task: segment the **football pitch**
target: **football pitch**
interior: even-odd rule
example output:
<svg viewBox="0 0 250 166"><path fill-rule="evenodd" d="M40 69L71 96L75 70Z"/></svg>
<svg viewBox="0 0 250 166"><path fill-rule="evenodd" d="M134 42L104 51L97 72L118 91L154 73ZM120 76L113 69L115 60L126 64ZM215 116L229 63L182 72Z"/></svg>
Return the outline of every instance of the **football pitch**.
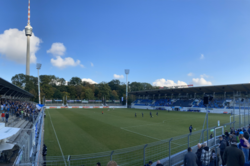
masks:
<svg viewBox="0 0 250 166"><path fill-rule="evenodd" d="M109 151L142 145L190 133L189 132L189 125L192 125L195 130L201 130L204 122L205 117L205 113L181 112L152 110L127 109L111 109L106 108L100 109L47 109L46 114L44 130L45 129L44 142L48 148L48 156L55 156L70 155L74 155L94 153ZM230 115L222 114L209 114L209 127L213 127L218 125L218 119L222 125L230 122ZM152 112L153 118L149 116L150 110ZM183 149L177 147L177 152ZM200 139L200 135L198 135L196 139ZM178 146L178 142L172 145ZM135 117L135 113L137 113L137 117ZM182 148L186 149L186 145ZM158 111L158 117L156 114ZM142 118L142 112L144 115Z"/></svg>

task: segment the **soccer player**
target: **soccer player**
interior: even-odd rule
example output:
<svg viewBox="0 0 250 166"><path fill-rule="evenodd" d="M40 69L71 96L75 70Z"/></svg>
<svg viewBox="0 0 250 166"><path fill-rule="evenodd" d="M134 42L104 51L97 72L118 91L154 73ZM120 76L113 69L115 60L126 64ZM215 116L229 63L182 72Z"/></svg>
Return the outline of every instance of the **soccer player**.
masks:
<svg viewBox="0 0 250 166"><path fill-rule="evenodd" d="M193 129L192 125L190 125L189 128L190 133L192 133L192 129Z"/></svg>
<svg viewBox="0 0 250 166"><path fill-rule="evenodd" d="M152 119L152 114L150 110L150 115Z"/></svg>
<svg viewBox="0 0 250 166"><path fill-rule="evenodd" d="M103 115L103 110L102 113Z"/></svg>
<svg viewBox="0 0 250 166"><path fill-rule="evenodd" d="M144 116L142 112L142 118Z"/></svg>
<svg viewBox="0 0 250 166"><path fill-rule="evenodd" d="M135 112L135 117L137 117L136 113Z"/></svg>
<svg viewBox="0 0 250 166"><path fill-rule="evenodd" d="M158 117L158 112L156 114Z"/></svg>

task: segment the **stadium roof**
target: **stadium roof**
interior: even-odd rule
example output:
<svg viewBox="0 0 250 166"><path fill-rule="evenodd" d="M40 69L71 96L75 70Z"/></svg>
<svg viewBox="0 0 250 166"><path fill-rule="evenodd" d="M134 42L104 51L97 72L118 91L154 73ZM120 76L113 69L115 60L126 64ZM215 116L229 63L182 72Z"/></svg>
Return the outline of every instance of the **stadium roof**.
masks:
<svg viewBox="0 0 250 166"><path fill-rule="evenodd" d="M225 92L230 93L239 91L242 92L250 92L250 83L246 83L248 84L240 84L224 85L208 86L190 87L177 88L171 89L167 88L150 90L137 91L129 92L129 94L137 95L141 95L160 94L176 94L183 93L183 94L190 93L188 94L197 93L208 93L206 94L215 93L223 93Z"/></svg>
<svg viewBox="0 0 250 166"><path fill-rule="evenodd" d="M26 91L9 82L5 80L0 77L0 95L4 95L14 97L29 98L35 97L33 95Z"/></svg>

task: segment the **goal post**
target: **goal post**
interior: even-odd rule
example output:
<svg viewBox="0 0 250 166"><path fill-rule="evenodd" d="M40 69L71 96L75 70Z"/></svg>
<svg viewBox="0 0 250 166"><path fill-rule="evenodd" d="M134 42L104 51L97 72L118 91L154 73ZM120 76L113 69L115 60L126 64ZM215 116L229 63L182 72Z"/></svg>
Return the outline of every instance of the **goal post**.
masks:
<svg viewBox="0 0 250 166"><path fill-rule="evenodd" d="M218 138L217 137L224 135L224 126L221 126L217 127L213 130L215 130L215 132L214 139L215 137L214 142L215 140L214 144L216 145L216 141Z"/></svg>
<svg viewBox="0 0 250 166"><path fill-rule="evenodd" d="M244 118L243 120L244 116L245 115L231 115L230 118L230 123L234 122L234 120L233 116L235 116L235 121L238 122L239 122L239 116L240 116L241 124L244 122Z"/></svg>

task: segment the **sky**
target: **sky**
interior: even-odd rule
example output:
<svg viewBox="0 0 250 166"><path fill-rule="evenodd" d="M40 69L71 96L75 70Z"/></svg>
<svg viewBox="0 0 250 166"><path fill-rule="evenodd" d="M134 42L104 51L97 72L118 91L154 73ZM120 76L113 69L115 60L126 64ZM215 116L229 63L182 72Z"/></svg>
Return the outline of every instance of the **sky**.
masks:
<svg viewBox="0 0 250 166"><path fill-rule="evenodd" d="M31 38L31 59L30 74L37 77L36 63L43 64L39 74L54 75L69 81L71 77L77 76L84 80L99 83L103 81L108 82L114 79L118 79L122 82L126 81L125 69L130 69L128 81L147 82L156 86L166 86L192 84L195 86L250 83L250 1L246 0L142 0L37 0L31 0L31 25L33 29L33 34ZM27 39L24 32L24 28L27 24L28 0L0 0L0 77L10 81L15 74L25 73Z"/></svg>

